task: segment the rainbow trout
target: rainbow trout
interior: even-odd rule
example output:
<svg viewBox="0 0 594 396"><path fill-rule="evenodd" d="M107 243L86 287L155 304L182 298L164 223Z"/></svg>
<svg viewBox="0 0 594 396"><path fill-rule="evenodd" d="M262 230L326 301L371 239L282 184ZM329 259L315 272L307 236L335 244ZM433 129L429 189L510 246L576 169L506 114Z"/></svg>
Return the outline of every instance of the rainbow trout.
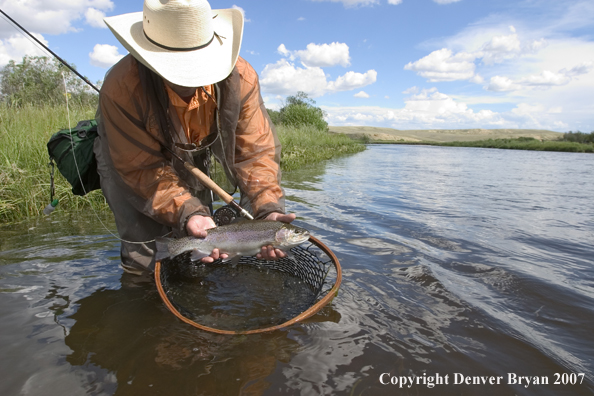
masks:
<svg viewBox="0 0 594 396"><path fill-rule="evenodd" d="M222 254L227 254L228 258L222 261L226 261L243 256L250 256L259 253L262 246L272 245L276 248L286 251L301 244L309 239L309 232L302 228L282 222L265 220L256 220L250 221L246 220L206 230L208 235L203 239L190 236L177 239L156 237L157 252L155 256L157 261L170 257L174 257L188 251L192 251L191 260L195 261L210 255L213 249L218 248Z"/></svg>

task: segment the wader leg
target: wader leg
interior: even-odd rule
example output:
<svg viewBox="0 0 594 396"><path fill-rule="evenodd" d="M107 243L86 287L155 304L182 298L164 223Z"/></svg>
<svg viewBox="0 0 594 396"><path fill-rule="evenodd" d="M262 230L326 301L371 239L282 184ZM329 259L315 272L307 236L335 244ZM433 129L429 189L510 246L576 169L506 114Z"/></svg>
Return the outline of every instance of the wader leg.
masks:
<svg viewBox="0 0 594 396"><path fill-rule="evenodd" d="M131 205L128 202L120 190L116 189L115 185L111 179L102 178L101 183L102 189L108 203L115 217L118 232L123 241L121 241L121 252L122 266L125 271L136 274L140 274L147 271L152 272L154 268L154 258L155 242L141 243L129 243L132 242L142 242L154 240L158 236L162 236L168 233L170 229L139 212Z"/></svg>
<svg viewBox="0 0 594 396"><path fill-rule="evenodd" d="M154 258L155 242L141 243L130 243L125 241L136 242L141 242L154 240L158 236L162 236L170 232L169 228L155 221L136 210L127 200L124 192L116 184L108 169L98 157L98 170L101 177L101 187L104 195L114 215L118 232L121 239L121 257L123 269L127 272L139 275L145 273L154 271Z"/></svg>

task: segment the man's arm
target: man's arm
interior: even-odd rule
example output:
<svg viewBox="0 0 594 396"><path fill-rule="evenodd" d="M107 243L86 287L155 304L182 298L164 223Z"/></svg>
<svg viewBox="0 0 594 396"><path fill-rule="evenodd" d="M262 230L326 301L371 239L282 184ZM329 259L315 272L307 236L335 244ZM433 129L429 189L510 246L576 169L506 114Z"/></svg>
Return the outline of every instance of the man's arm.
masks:
<svg viewBox="0 0 594 396"><path fill-rule="evenodd" d="M129 191L129 201L137 210L161 223L177 229L183 229L187 219L193 213L208 215L209 211L199 200L191 195L185 182L181 180L169 161L161 154L161 144L158 138L158 131L151 131L145 124L147 106L142 97L135 61L132 59L115 66L106 79L100 95L100 129L108 143L108 151L115 170L123 182L123 187Z"/></svg>
<svg viewBox="0 0 594 396"><path fill-rule="evenodd" d="M253 214L257 218L265 218L272 213L284 213L284 194L281 188L280 154L281 146L275 130L266 110L260 92L260 87L257 74L245 60L239 58L237 65L240 74L241 86L241 110L236 132L236 145L235 168L240 189L249 199Z"/></svg>

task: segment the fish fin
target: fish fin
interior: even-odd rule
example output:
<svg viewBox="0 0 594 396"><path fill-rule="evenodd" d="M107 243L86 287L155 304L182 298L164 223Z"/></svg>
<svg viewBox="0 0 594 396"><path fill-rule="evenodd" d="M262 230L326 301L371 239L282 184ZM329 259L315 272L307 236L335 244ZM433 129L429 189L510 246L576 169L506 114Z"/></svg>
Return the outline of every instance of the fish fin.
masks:
<svg viewBox="0 0 594 396"><path fill-rule="evenodd" d="M173 240L172 238L158 237L154 239L156 243L155 260L160 261L166 258L170 258L170 253L168 249L168 244Z"/></svg>
<svg viewBox="0 0 594 396"><path fill-rule="evenodd" d="M193 249L190 257L191 261L196 261L201 260L201 259L210 255L210 253L206 253L197 249Z"/></svg>
<svg viewBox="0 0 594 396"><path fill-rule="evenodd" d="M233 267L236 267L239 262L241 258L241 256L240 255L236 255L234 256L230 256L222 260L223 263L231 263L229 264Z"/></svg>

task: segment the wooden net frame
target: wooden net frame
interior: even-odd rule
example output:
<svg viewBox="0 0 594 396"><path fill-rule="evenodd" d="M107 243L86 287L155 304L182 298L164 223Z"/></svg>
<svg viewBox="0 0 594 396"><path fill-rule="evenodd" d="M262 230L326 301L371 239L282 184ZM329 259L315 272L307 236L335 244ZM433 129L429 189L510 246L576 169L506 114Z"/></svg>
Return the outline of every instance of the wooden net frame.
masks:
<svg viewBox="0 0 594 396"><path fill-rule="evenodd" d="M331 250L315 237L311 236L307 242L290 250L294 258L285 258L273 261L259 260L254 257L243 256L238 265L257 265L272 270L285 272L297 277L315 291L316 299L313 305L303 312L282 324L258 329L233 331L234 330L224 330L206 326L196 322L183 313L185 309L176 304L168 290L168 265L166 261L156 262L154 275L159 295L168 309L180 320L197 328L206 331L221 334L253 334L274 331L300 322L312 316L329 303L337 294L342 278L341 266L337 258ZM222 265L215 262L211 265Z"/></svg>

